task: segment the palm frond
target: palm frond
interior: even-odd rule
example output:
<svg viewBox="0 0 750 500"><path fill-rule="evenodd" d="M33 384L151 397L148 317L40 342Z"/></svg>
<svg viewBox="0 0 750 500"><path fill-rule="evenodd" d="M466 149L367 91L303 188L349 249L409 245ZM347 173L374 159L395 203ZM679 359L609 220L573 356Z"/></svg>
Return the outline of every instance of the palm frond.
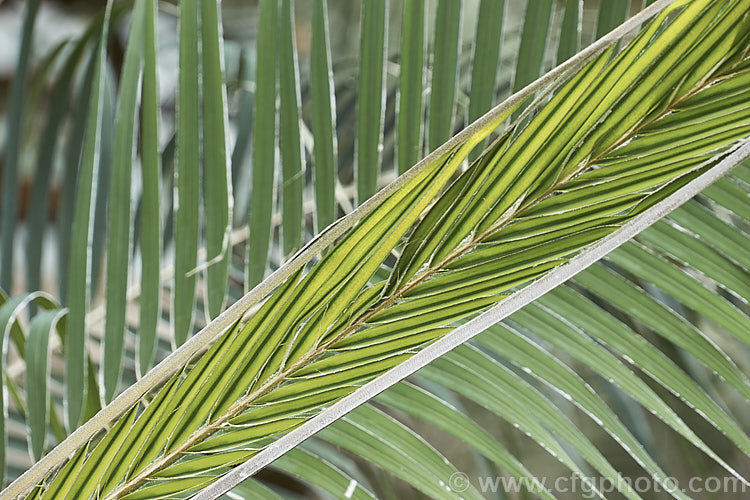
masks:
<svg viewBox="0 0 750 500"><path fill-rule="evenodd" d="M466 170L457 175L462 161L518 107L507 106L443 149L371 204L373 208L305 273L297 271L276 289L252 316L231 328L206 353L169 380L147 407L132 406L100 441L80 450L50 481L44 495L129 497L181 494L203 487L232 466L263 452L276 437L298 427L328 406L448 333L458 321L484 310L644 214L711 169L735 164L746 150L721 153L748 133L746 126L724 127L725 123L745 123L746 106L728 104L721 87L738 88L738 97L748 90L742 83L747 54L747 11L740 1L675 3L663 11L617 54L611 47L590 60L551 94L544 94ZM558 420L552 406L507 371L493 369L487 354L462 348L456 354L457 368L444 367L456 376L493 377L509 398L526 394L515 410L515 420L533 409L540 422L528 421L529 431L574 471L577 467L544 428L565 437L600 474L616 479L618 473L573 425ZM620 367L617 375L629 393L730 471L735 471L708 447L657 397ZM741 443L743 433L697 395L696 407L708 409L712 423ZM394 250L400 255L386 280L374 278ZM368 425L378 426L377 414L363 410ZM674 390L690 395L690 385L684 382ZM675 375L660 371L659 379ZM648 466L648 456L638 456Z"/></svg>
<svg viewBox="0 0 750 500"><path fill-rule="evenodd" d="M70 311L68 322L70 332L67 340L66 357L66 370L67 406L66 423L69 431L77 427L81 418L85 396L85 386L86 366L84 362L85 352L85 315L88 305L92 275L93 262L90 260L93 235L92 231L97 195L98 172L99 164L97 160L102 133L103 111L105 98L106 44L112 3L108 3L102 26L102 30L95 56L93 82L82 154L80 170L77 177L75 209L72 230L67 300Z"/></svg>
<svg viewBox="0 0 750 500"><path fill-rule="evenodd" d="M171 98L160 101L156 88L156 8L142 11L144 2L116 3L96 18L80 39L54 47L37 66L24 113L43 104L46 82L57 76L47 112L66 109L66 84L88 104L101 51L95 46L108 14L111 47L120 43L115 18L134 7L129 33L144 32L144 40L129 41L122 72L104 71L99 134L87 247L91 310L86 314L87 380L82 422L100 405L96 376L110 397L127 386L123 394L57 448L43 455L66 435L57 414L67 403L59 358L66 355L64 310L15 295L0 312L6 316L5 435L9 477L16 477L42 457L31 473L54 468L78 448L74 463L110 488L134 456L151 473L130 496L187 495L228 473L198 496L209 499L268 465L228 494L289 497L302 491L340 498L405 496L411 488L442 499L461 495L449 478L465 477L466 497L486 490L482 477L508 473L532 493L549 499L558 494L534 479L535 453L553 453L543 472L574 471L592 495L606 496L589 477L602 476L628 498L641 498L626 482L643 471L675 499L691 493L670 488L670 477L688 463L745 487L748 438L740 415L749 395L744 353L748 328L747 167L702 190L746 154L734 144L747 135L746 14L741 2L702 2L708 11L684 23L692 2L677 2L653 38L632 32L643 14L538 81L440 148L471 110L535 78L556 57L561 61L624 19L629 1L596 17L579 2L482 2L482 9L499 8L503 18L475 16L479 5L440 1L433 30L410 30L400 2L383 2L383 33L358 6L328 10L325 3L268 2L277 17L260 38L276 38L274 70L255 71L257 48L244 42L233 16L254 9L222 3L223 17L212 1L198 0L192 12L197 21L181 40L197 46L197 72L182 76L198 86L198 100L181 103L198 110L198 221L173 219L175 133L159 155L159 113L170 128ZM245 368L250 388L281 378L266 394L181 456L176 438L207 429L232 399L230 381ZM75 192L64 182L57 242L44 235L45 208L27 210L29 261L39 260L41 246L55 244L67 265ZM418 149L437 151L293 256L289 255L323 227L394 177L409 138L395 131L424 112L421 99L430 100L424 121L406 127L420 136ZM32 197L45 202L53 175L53 131L66 127L64 111L37 139L30 122L21 133L40 143ZM172 307L173 237L195 222L199 249L177 278L193 296ZM169 428L178 429L160 452L111 455L128 430ZM384 58L357 93L356 47L348 48L343 14L360 21L362 49ZM72 108L63 179L77 177L89 106ZM114 246L127 249L125 279L108 278L107 295L127 295L127 308L116 300L101 301L99 269L124 262L104 260L105 234ZM273 337L282 344L246 342L246 356L269 354L266 360L220 360L216 350L198 355L218 337L229 355L236 352L225 335L241 340ZM77 484L73 475L38 483L31 496L100 492L95 481ZM281 161L258 164L254 146L261 117L279 119L278 143L266 139L266 153ZM136 207L127 236L107 221L106 203ZM256 237L267 223L245 225L248 202L271 206L267 243ZM203 363L238 370L208 379L222 388L213 396L193 372ZM584 268L700 190L702 194L584 272ZM140 153L143 176L133 176L132 200L122 200L122 163L135 164ZM157 424L145 416L154 398L176 409L175 421ZM149 373L146 368L172 350L169 317L181 324L184 345ZM478 69L470 53L492 47L502 37L497 64ZM248 261L257 276L275 272L248 295L241 298ZM424 66L431 88L405 101L417 78L406 78ZM498 29L498 39L475 45L461 31ZM140 127L140 145L123 156L125 131ZM237 127L230 185L227 180L226 145ZM664 440L683 451L682 466L664 457ZM195 415L180 391L208 404L209 411ZM453 352L446 352L502 318L503 322ZM236 304L192 338L220 310L226 297ZM96 435L125 410L111 437ZM174 8L164 3L159 21L170 23ZM171 452L178 458L158 471L152 467ZM265 188L250 185L250 173L266 177ZM29 284L39 281L40 272L26 264ZM141 105L127 106L140 84ZM143 74L132 69L134 58L144 58ZM269 97L254 110L256 90ZM411 382L380 392L412 373ZM61 296L70 287L61 268ZM353 161L369 153L369 167ZM245 260L248 251L269 259ZM407 64L410 54L425 63ZM487 88L473 96L481 79Z"/></svg>
<svg viewBox="0 0 750 500"><path fill-rule="evenodd" d="M16 76L11 93L11 107L8 117L9 121L6 131L3 171L3 189L2 216L0 220L0 232L2 244L2 264L0 274L0 288L9 289L12 281L13 263L13 245L18 207L18 196L17 191L19 167L18 163L20 152L20 132L22 128L24 97L26 90L26 80L31 56L33 28L40 4L39 0L28 2L25 14Z"/></svg>

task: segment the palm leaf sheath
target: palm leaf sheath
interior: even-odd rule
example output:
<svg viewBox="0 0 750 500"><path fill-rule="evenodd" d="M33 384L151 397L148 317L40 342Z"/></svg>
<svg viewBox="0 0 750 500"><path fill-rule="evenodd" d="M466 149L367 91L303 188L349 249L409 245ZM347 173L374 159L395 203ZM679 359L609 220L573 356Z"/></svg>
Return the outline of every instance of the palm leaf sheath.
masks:
<svg viewBox="0 0 750 500"><path fill-rule="evenodd" d="M750 4L745 0L676 2L649 23L619 53L611 46L546 95L500 135L469 168L459 172L470 151L510 116L507 112L406 183L340 239L305 273L299 271L273 292L254 314L225 333L210 349L166 383L149 401L131 409L98 441L79 451L35 493L45 498L146 498L186 494L207 485L234 465L248 459L273 440L450 331L455 323L495 304L517 288L551 270L712 167L719 153L750 133Z"/></svg>

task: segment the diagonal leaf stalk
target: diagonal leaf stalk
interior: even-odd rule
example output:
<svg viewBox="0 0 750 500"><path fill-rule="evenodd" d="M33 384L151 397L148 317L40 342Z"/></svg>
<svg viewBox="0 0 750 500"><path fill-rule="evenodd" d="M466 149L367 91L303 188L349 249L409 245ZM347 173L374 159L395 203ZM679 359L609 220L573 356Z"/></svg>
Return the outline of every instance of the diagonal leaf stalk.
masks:
<svg viewBox="0 0 750 500"><path fill-rule="evenodd" d="M750 139L746 139L734 148L730 154L723 153L724 158L716 165L669 196L557 268L503 300L493 307L462 325L405 361L362 386L306 422L283 436L194 496L193 500L208 500L216 498L259 471L304 441L384 391L403 380L436 359L501 321L584 270L658 221L702 191L750 156ZM715 156L702 164L709 165L717 160Z"/></svg>
<svg viewBox="0 0 750 500"><path fill-rule="evenodd" d="M146 393L162 384L167 378L180 369L198 353L204 350L251 308L330 244L370 213L392 194L426 169L435 165L438 159L475 134L489 123L538 91L558 81L560 77L578 68L601 52L610 44L628 33L656 13L672 4L674 0L659 0L624 24L580 53L517 93L442 146L393 183L382 190L358 209L328 228L315 240L261 284L233 305L200 333L192 338L135 384L129 388L82 427L76 430L67 440L57 447L10 486L5 492L8 496L15 496L26 491L59 465L109 423L129 409Z"/></svg>
<svg viewBox="0 0 750 500"><path fill-rule="evenodd" d="M666 110L661 110L662 113L666 113L669 112L670 108L668 107L667 106ZM696 172L696 171L695 168L700 168L702 167L700 167L691 168L691 172ZM700 85L702 81L697 81L699 82L695 82L696 85ZM646 121L647 124L650 123L647 119ZM563 178L566 178L570 176L568 176L563 176ZM705 167L709 164L704 164ZM631 130L631 134L633 133ZM575 171L575 167L573 170ZM358 322L361 323L361 322L362 321ZM356 321L355 324L357 323Z"/></svg>

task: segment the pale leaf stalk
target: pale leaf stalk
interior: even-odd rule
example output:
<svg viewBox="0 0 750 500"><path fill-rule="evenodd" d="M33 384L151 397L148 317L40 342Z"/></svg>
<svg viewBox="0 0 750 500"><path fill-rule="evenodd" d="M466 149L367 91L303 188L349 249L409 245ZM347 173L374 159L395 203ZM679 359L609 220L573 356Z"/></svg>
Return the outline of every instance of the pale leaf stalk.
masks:
<svg viewBox="0 0 750 500"><path fill-rule="evenodd" d="M556 268L438 340L403 362L359 388L295 429L286 434L194 496L193 500L208 500L216 498L263 468L307 439L426 365L494 325L592 265L658 221L702 191L750 156L750 138L735 146L732 152L713 167L666 198L637 216L609 235L583 250L564 264ZM723 152L698 166L694 170L711 164L727 152Z"/></svg>

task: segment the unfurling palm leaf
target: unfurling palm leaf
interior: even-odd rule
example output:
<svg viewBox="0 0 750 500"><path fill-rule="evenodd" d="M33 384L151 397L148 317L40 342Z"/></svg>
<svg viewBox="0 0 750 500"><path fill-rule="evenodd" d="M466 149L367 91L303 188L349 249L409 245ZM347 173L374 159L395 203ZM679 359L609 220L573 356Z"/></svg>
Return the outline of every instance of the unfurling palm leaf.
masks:
<svg viewBox="0 0 750 500"><path fill-rule="evenodd" d="M301 269L274 290L249 318L240 319L204 354L187 364L145 403L122 409L124 414L103 437L82 447L34 493L44 498L147 498L185 495L211 483L235 465L252 458L272 442L452 330L459 321L485 310L613 232L713 167L729 154L727 149L750 134L750 12L747 0L705 1L673 2L617 54L616 46L608 47L543 95L463 172L460 167L471 151L519 109L517 105L493 114L473 135L447 149L404 180L304 273ZM617 372L643 405L731 472L737 474L636 377ZM709 409L708 420L750 455L750 440L737 425L696 394L694 404ZM598 472L612 479L617 475L608 461L560 423L554 432L567 436ZM445 368L470 382L475 367L493 367L480 353L462 350L456 366ZM528 430L572 468L578 468L542 426ZM660 470L635 446L627 450L659 476ZM510 394L524 394L511 377L496 376ZM619 424L592 401L589 410L603 416L612 430ZM572 378L566 384L587 404L578 382ZM531 394L529 404L543 413L550 410ZM393 271L383 280L378 271L390 265ZM523 350L522 346L511 343L503 348ZM605 353L597 361L607 370Z"/></svg>

